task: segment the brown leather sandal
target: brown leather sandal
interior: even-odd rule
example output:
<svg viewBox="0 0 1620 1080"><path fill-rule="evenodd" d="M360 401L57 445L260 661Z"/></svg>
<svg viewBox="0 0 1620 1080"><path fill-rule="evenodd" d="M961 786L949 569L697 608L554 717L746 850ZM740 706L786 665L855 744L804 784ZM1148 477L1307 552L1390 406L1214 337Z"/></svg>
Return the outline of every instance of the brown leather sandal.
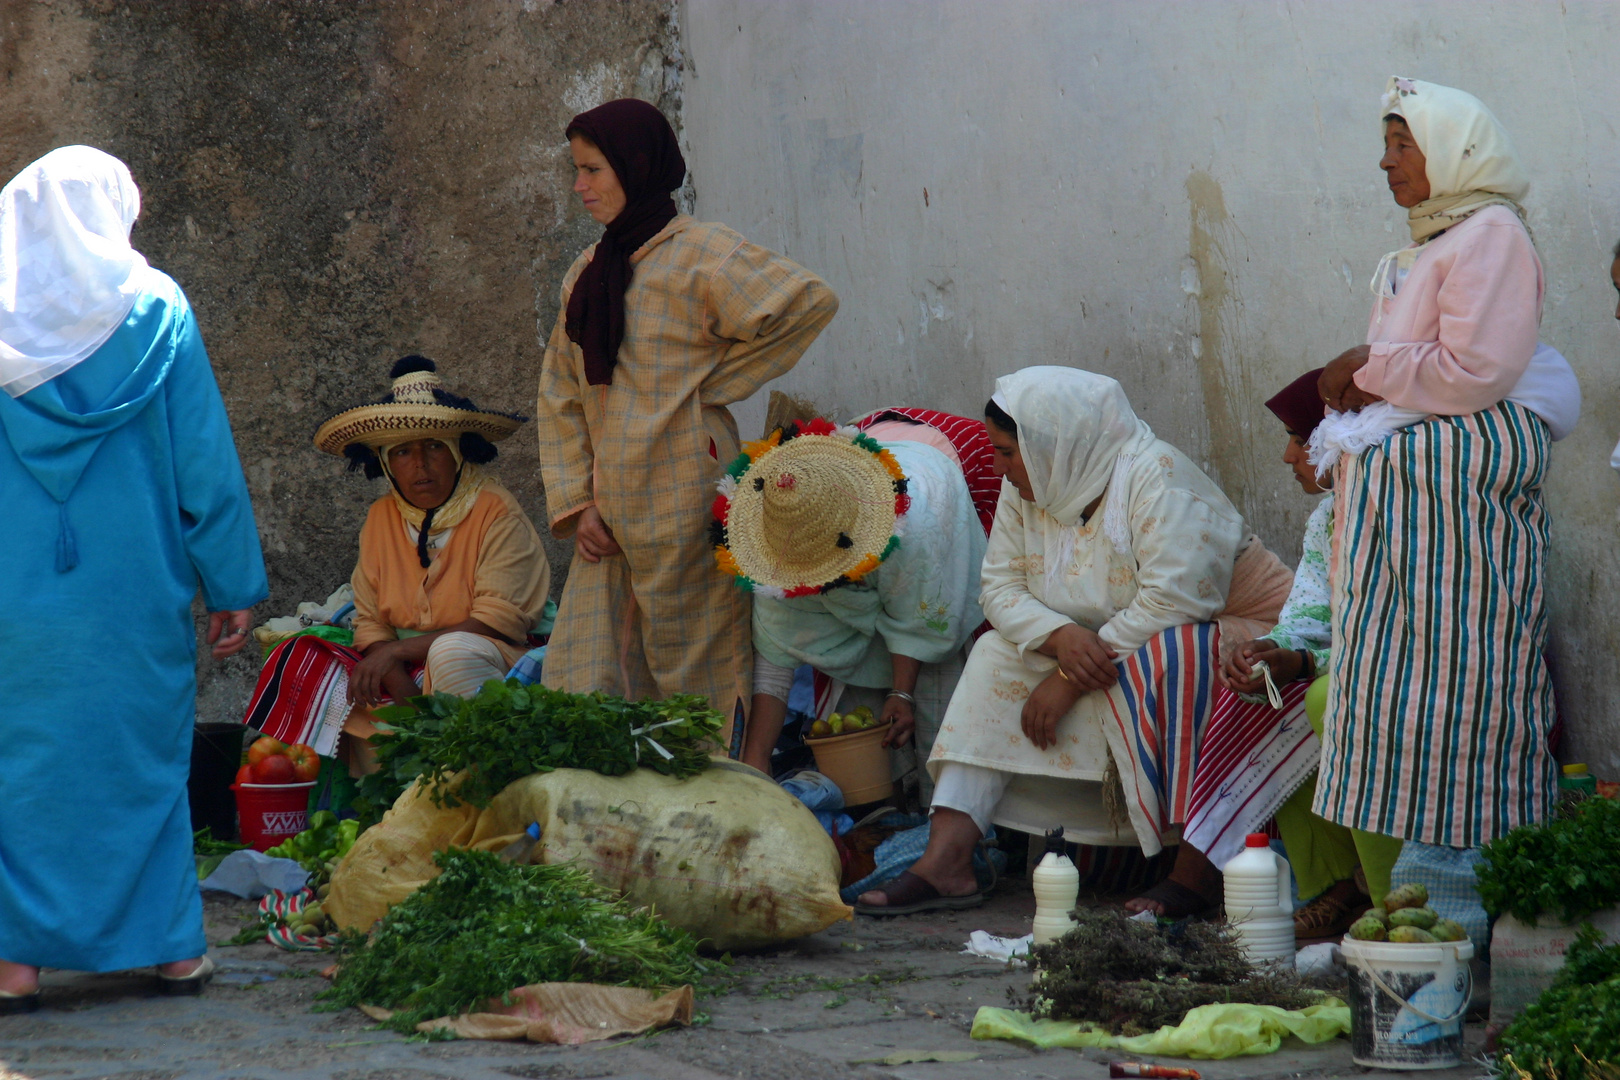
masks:
<svg viewBox="0 0 1620 1080"><path fill-rule="evenodd" d="M1330 891L1317 897L1294 914L1295 940L1342 937L1357 920L1371 908L1371 898L1363 895L1347 900L1335 895Z"/></svg>
<svg viewBox="0 0 1620 1080"><path fill-rule="evenodd" d="M872 916L892 916L910 914L933 910L962 910L980 906L985 900L985 890L959 896L944 896L930 883L908 870L896 878L874 890L884 894L888 902L882 905L855 904L855 913Z"/></svg>

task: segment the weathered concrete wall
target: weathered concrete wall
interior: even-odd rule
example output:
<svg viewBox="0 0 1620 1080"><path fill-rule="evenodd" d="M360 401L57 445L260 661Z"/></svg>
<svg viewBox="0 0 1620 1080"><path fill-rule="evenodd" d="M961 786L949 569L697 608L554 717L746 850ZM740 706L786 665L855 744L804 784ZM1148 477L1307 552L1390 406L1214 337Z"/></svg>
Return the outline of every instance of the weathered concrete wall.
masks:
<svg viewBox="0 0 1620 1080"><path fill-rule="evenodd" d="M390 361L410 351L435 357L451 386L493 408L532 414L543 340L555 316L561 274L599 230L577 206L562 129L570 115L613 97L634 94L678 111L678 63L668 5L660 0L460 0L456 2L37 2L3 0L0 11L0 170L7 176L54 146L84 141L124 158L142 189L145 209L133 232L136 246L183 285L195 306L231 416L266 551L274 594L260 612L279 615L347 580L365 507L382 491L313 449L311 434L333 412L385 392ZM203 662L200 716L239 718L257 664L242 656L223 666ZM546 520L532 426L509 441L495 467L538 523Z"/></svg>
<svg viewBox="0 0 1620 1080"><path fill-rule="evenodd" d="M722 220L822 272L843 298L840 317L783 385L844 416L880 404L929 404L974 413L998 374L1037 362L1082 365L1121 378L1145 420L1208 466L1271 546L1293 558L1309 507L1278 460L1283 441L1262 400L1292 377L1363 340L1371 298L1366 284L1381 253L1406 242L1404 223L1379 174L1378 96L1391 72L1466 87L1489 103L1512 132L1534 175L1530 217L1549 280L1542 337L1571 358L1587 396L1581 429L1556 449L1549 492L1555 532L1550 581L1561 702L1570 733L1564 756L1620 775L1620 554L1614 541L1620 484L1605 462L1620 430L1608 249L1620 234L1619 7L1598 3L1308 3L1244 0L1225 3L917 0L758 3L751 0L686 0L681 13L687 62L685 127L701 216Z"/></svg>

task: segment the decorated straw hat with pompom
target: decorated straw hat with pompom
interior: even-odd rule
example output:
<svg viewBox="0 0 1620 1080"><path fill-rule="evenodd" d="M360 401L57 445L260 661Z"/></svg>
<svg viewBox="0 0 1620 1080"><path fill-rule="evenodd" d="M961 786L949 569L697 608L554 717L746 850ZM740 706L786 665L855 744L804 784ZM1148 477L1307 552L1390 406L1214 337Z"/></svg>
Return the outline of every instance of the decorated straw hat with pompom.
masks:
<svg viewBox="0 0 1620 1080"><path fill-rule="evenodd" d="M745 443L741 454L729 465L713 507L712 537L718 567L747 591L779 598L813 595L860 581L898 549L909 502L906 477L892 454L866 434L819 419L787 425L760 441Z"/></svg>

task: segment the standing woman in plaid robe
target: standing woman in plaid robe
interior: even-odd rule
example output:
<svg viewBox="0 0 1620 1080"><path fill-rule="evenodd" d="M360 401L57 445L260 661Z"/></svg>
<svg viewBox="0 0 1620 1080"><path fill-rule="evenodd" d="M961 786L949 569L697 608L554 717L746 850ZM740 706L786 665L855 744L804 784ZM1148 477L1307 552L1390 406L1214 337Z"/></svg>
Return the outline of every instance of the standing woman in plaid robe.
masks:
<svg viewBox="0 0 1620 1080"><path fill-rule="evenodd" d="M553 534L574 537L576 546L545 663L544 684L572 692L603 690L635 699L694 692L731 717L751 695L752 652L749 598L716 570L706 528L716 480L741 449L734 419L727 408L791 369L837 311L837 297L815 274L721 226L678 214L671 196L686 171L674 133L661 113L645 102L624 98L581 114L566 129L577 173L574 187L591 216L606 227L602 239L579 257L564 278L558 319L545 353L538 404L541 464Z"/></svg>

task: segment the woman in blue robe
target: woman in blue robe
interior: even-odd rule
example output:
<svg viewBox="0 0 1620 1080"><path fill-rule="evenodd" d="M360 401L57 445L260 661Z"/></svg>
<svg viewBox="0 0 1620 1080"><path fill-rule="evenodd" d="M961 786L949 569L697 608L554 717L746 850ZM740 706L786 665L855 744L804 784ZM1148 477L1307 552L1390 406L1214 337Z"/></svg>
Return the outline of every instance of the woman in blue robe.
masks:
<svg viewBox="0 0 1620 1080"><path fill-rule="evenodd" d="M103 972L157 964L166 991L197 992L209 974L186 791L194 717L196 646L191 606L199 588L210 615L208 637L217 658L245 644L249 612L268 592L258 535L227 417L191 308L179 286L129 247L128 234L139 208L139 194L123 162L88 147L64 147L31 164L0 192L0 483L6 523L6 556L0 566L0 1013L37 1008L39 966Z"/></svg>

